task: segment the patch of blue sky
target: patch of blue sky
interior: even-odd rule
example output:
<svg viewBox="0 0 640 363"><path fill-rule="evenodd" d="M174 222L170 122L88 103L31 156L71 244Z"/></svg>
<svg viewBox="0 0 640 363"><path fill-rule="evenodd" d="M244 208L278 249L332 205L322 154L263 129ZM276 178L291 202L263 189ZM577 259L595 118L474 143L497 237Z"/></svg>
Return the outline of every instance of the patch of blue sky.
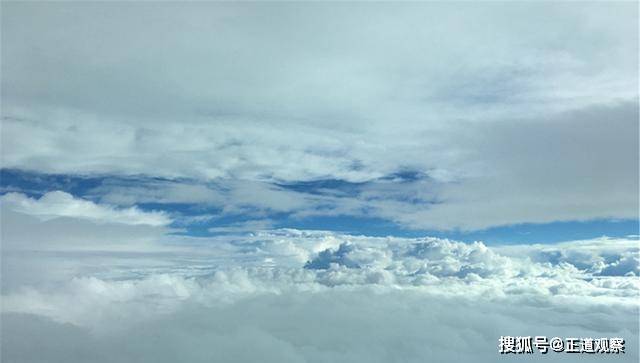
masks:
<svg viewBox="0 0 640 363"><path fill-rule="evenodd" d="M356 235L377 236L382 237L391 236L413 238L428 236L443 238L466 242L482 241L488 245L546 243L554 243L566 241L591 239L604 236L613 237L619 237L638 236L640 229L640 222L636 220L613 220L571 221L536 224L521 224L496 227L475 231L454 230L450 231L438 230L417 230L405 228L393 222L378 218L369 218L349 216L318 216L303 218L294 218L286 213L269 215L270 228L287 228L305 230L324 230ZM216 218L201 223L197 223L186 226L184 234L195 236L210 236L220 234L243 232L251 232L250 230L216 231L216 228L240 225L254 220L239 215Z"/></svg>
<svg viewBox="0 0 640 363"><path fill-rule="evenodd" d="M347 216L338 216L334 217L314 217L297 220L281 220L276 224L282 228L287 228L321 230L330 230L359 235L377 236L418 237L428 236L451 239L465 242L482 241L488 244L508 244L553 243L565 241L588 239L604 236L613 237L624 237L639 234L640 224L639 220L613 220L571 221L536 224L521 224L496 227L475 231L454 230L450 231L436 230L420 230L408 229L389 221L377 218L363 218Z"/></svg>
<svg viewBox="0 0 640 363"><path fill-rule="evenodd" d="M175 221L171 226L182 230L176 233L192 236L211 236L221 234L250 232L256 229L290 228L305 230L325 230L357 235L412 237L432 236L467 242L480 241L491 244L546 243L595 238L603 236L620 237L640 234L640 221L631 219L620 220L602 219L586 221L561 221L541 224L529 223L494 227L474 231L452 230L417 230L404 227L392 221L372 216L331 215L300 217L293 213L255 210L248 206L233 212L225 212L221 206L204 203L174 203L146 202L136 204L141 209L147 211L164 211L173 217ZM48 191L61 190L76 196L96 201L100 196L92 192L103 185L142 186L150 182L164 181L177 182L164 179L142 177L86 176L44 174L12 169L0 169L0 186L3 194L11 191L20 192L33 197L39 197ZM278 187L299 193L312 195L325 194L347 197L357 196L368 183L355 183L339 180L329 179L285 184L277 184ZM394 183L414 182L429 176L413 171L405 171L384 177L379 180Z"/></svg>
<svg viewBox="0 0 640 363"><path fill-rule="evenodd" d="M69 175L53 174L45 174L20 170L4 168L0 170L0 185L2 193L11 192L19 192L27 195L31 197L38 197L50 191L58 190L66 192L73 195L84 195L90 190L102 184L107 177L86 177Z"/></svg>
<svg viewBox="0 0 640 363"><path fill-rule="evenodd" d="M0 189L1 193L12 192L19 192L27 195L31 197L38 197L50 191L63 191L78 197L82 197L86 199L94 200L96 196L91 192L96 188L107 184L118 185L138 186L146 183L156 181L169 181L169 179L155 177L139 176L127 176L93 175L89 176L65 174L49 174L13 169L2 168L0 171Z"/></svg>
<svg viewBox="0 0 640 363"><path fill-rule="evenodd" d="M425 173L420 171L410 170L403 170L389 175L381 178L381 180L389 180L395 182L412 182L427 178L429 176Z"/></svg>
<svg viewBox="0 0 640 363"><path fill-rule="evenodd" d="M290 183L278 183L277 186L284 189L298 192L319 195L357 196L361 191L362 187L366 185L366 182L361 182L357 183L334 179L322 179L324 180L305 181Z"/></svg>
<svg viewBox="0 0 640 363"><path fill-rule="evenodd" d="M541 244L590 239L604 236L611 237L619 237L638 236L640 229L640 221L631 219L620 220L602 219L584 221L563 221L537 224L531 223L494 227L477 231L421 231L425 234L436 237L447 238L467 242L482 241L488 244L528 244L537 243Z"/></svg>

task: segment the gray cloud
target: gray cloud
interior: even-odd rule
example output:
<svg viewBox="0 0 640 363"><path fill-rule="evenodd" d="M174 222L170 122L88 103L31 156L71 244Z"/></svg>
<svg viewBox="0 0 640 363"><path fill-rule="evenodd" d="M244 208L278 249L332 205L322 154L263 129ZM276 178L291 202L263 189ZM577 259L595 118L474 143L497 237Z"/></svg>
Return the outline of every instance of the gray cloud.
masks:
<svg viewBox="0 0 640 363"><path fill-rule="evenodd" d="M638 306L640 265L637 236L539 245L495 246L433 238L365 237L323 231L271 230L282 214L293 220L317 216L351 216L384 219L412 229L473 230L520 223L638 218L638 3L399 3L22 3L2 4L2 167L46 173L107 178L76 196L60 191L59 181L48 190L22 191L20 185L8 185L3 191L44 193L39 199L15 192L2 195L2 289L1 360L5 362L387 362L532 360L541 357L503 357L496 352L499 335L626 338L627 353L618 357L580 356L584 360L638 361ZM200 238L172 234L172 226L239 215L245 219L209 229L220 236ZM141 203L187 203L201 215L142 211ZM571 361L575 355L549 354L546 361Z"/></svg>
<svg viewBox="0 0 640 363"><path fill-rule="evenodd" d="M82 361L103 362L138 361L171 362L182 360L193 362L244 362L258 360L268 362L420 362L427 358L439 362L471 360L481 362L542 359L561 362L575 360L575 355L564 353L552 353L548 356L501 356L497 351L497 340L500 335L532 335L596 337L623 335L626 339L627 354L610 357L581 355L580 359L592 362L614 357L616 361L631 362L637 361L637 321L628 318L634 312L609 307L561 309L557 307L458 300L406 291L394 293L332 291L320 293L306 293L258 296L233 305L202 307L189 306L178 312L140 325L115 327L115 331L96 333L80 327L56 323L36 316L3 314L2 357L4 362L71 362Z"/></svg>
<svg viewBox="0 0 640 363"><path fill-rule="evenodd" d="M394 187L407 196L416 192L443 203L417 206L396 201L373 187L369 192L376 201L345 198L331 200L324 213L358 215L362 204L376 216L387 218L410 228L475 229L514 223L637 217L637 87L637 4L463 4L322 4L126 4L22 4L3 7L3 166L46 172L81 174L145 175L243 184L247 189L237 197L254 195L272 208L275 200L287 199L278 211L312 215L301 203L317 206L307 198L284 194L263 182L335 179L355 182L376 180L404 169L430 174L438 183ZM205 202L220 203L218 197L192 183L179 188L196 190Z"/></svg>

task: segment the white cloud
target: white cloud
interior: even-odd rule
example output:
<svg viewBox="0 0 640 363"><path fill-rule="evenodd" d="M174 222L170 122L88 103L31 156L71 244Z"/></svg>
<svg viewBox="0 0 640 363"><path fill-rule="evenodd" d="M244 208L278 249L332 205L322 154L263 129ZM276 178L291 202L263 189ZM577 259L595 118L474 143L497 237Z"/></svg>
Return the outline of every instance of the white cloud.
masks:
<svg viewBox="0 0 640 363"><path fill-rule="evenodd" d="M537 262L568 263L593 275L640 276L638 256L640 249L640 243L636 237L631 236L627 238L613 238L603 237L590 240L575 241L544 245L539 244L531 245L516 245L496 247L497 252L509 256L526 256Z"/></svg>
<svg viewBox="0 0 640 363"><path fill-rule="evenodd" d="M3 167L68 174L143 175L178 179L165 195L138 189L139 198L222 204L234 211L240 205L264 205L265 209L283 212L361 215L366 214L391 220L410 228L477 229L500 225L603 218L638 218L637 35L636 4L465 4L462 12L459 5L434 3L390 5L283 4L273 7L212 4L162 7L58 4L36 5L26 3L5 6L3 69L3 121ZM327 179L368 182L401 170L414 170L435 176L429 183L394 185L395 193L375 185L359 198L316 199L285 192L263 182ZM233 196L231 205L218 191L196 184L216 181ZM130 195L107 194L114 203L134 203ZM417 193L436 204L406 202ZM137 19L152 14L143 26ZM24 18L35 24L24 28Z"/></svg>
<svg viewBox="0 0 640 363"><path fill-rule="evenodd" d="M108 273L97 280L93 277L73 281L69 291L59 290L54 294L62 297L77 295L75 288L84 286L92 293L94 286L109 286L95 290L106 295L100 298L107 308L111 299L122 301L119 289L142 295L126 295L125 300L137 301L147 295L154 296L162 293L148 290L145 286L155 286L155 281L170 281L186 297L197 297L205 301L223 299L239 293L318 290L335 287L377 286L381 288L418 290L438 295L491 297L520 296L536 299L565 299L600 304L610 301L631 306L636 304L640 286L636 278L638 249L636 241L603 239L550 245L524 245L511 248L487 246L480 242L469 244L437 238L405 238L352 236L319 231L278 230L240 236L226 236L206 239L198 245L191 244L192 248L166 256L160 254L152 255L157 266L148 270L135 265L135 255L129 257L135 271L133 276L119 275L116 281L110 281ZM4 305L8 309L28 309L29 304L12 302L15 296ZM588 251L590 258L575 257L578 251ZM183 246L192 242L177 238L174 244ZM55 304L55 299L44 299L44 304ZM86 275L87 271L77 270L75 275ZM62 309L61 314L76 314ZM173 295L174 288L166 290ZM608 263L601 267L602 260Z"/></svg>
<svg viewBox="0 0 640 363"><path fill-rule="evenodd" d="M0 197L1 205L2 227L0 231L3 277L3 286L14 286L23 280L38 281L44 271L52 277L61 275L67 277L76 261L73 253L102 253L106 251L114 251L139 253L162 253L174 250L184 250L185 247L169 246L165 243L170 233L180 231L167 227L171 220L165 212L146 212L135 207L119 208L74 197L69 194L57 191L47 193L39 198L32 198L20 193L8 193ZM48 270L42 261L58 261ZM89 267L99 271L99 264L89 263ZM59 259L50 259L51 254L59 253Z"/></svg>
<svg viewBox="0 0 640 363"><path fill-rule="evenodd" d="M65 217L91 221L97 223L112 223L134 225L165 226L171 223L171 219L163 212L152 211L146 212L134 207L118 209L108 205L97 204L91 201L75 197L70 194L60 191L54 191L43 194L39 199L31 198L21 193L8 193L0 197L4 206L16 212L36 217L41 220L46 221L56 218Z"/></svg>
<svg viewBox="0 0 640 363"><path fill-rule="evenodd" d="M160 250L139 254L89 253L75 252L60 261L59 254L3 255L3 361L15 359L78 362L93 352L91 361L171 361L178 357L196 362L225 357L225 361L269 360L332 361L420 361L427 355L442 362L474 359L481 362L497 360L497 338L501 335L534 335L594 337L622 336L627 339L627 354L615 358L631 362L637 360L637 314L640 283L628 267L629 259L637 261L638 250L637 239L598 239L557 244L491 247L479 242L470 244L435 238L406 238L351 236L321 231L275 230L239 236L231 235L202 239L175 236L174 244L192 247L164 255ZM6 275L6 261L11 269L24 269L38 276L12 283L17 271ZM28 342L38 335L40 349L28 349L19 337ZM563 361L574 356L554 355L554 361ZM611 269L594 269L603 260ZM72 346L73 356L58 355ZM576 257L577 252L588 254L590 258ZM32 271L34 265L40 266L40 272ZM560 258L553 251L563 252Z"/></svg>

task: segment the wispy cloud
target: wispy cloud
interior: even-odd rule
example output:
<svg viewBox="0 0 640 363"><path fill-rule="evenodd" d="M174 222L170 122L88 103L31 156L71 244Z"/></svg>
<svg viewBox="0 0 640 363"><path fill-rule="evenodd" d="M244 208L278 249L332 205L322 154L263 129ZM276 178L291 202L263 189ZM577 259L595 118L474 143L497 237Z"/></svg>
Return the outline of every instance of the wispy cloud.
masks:
<svg viewBox="0 0 640 363"><path fill-rule="evenodd" d="M65 217L88 220L99 223L115 223L133 225L165 226L171 223L171 219L163 212L145 212L135 207L123 208L116 208L109 205L97 204L91 201L76 198L69 194L61 191L53 191L45 194L37 200L20 193L8 193L0 197L3 204L12 210L24 214L34 216L42 220L48 220L61 217Z"/></svg>

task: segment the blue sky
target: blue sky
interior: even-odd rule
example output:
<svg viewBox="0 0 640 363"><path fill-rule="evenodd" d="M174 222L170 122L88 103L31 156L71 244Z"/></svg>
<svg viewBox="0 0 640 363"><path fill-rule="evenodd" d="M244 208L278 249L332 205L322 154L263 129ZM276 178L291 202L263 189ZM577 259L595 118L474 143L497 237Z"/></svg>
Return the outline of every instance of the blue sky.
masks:
<svg viewBox="0 0 640 363"><path fill-rule="evenodd" d="M599 219L583 221L562 221L547 223L521 223L475 230L460 230L414 229L380 217L363 215L329 215L298 217L292 212L260 211L251 209L229 213L220 205L201 203L183 203L144 202L136 204L142 211L163 211L173 216L175 221L172 226L180 229L174 234L201 237L209 237L221 234L255 232L250 228L269 229L285 228L294 229L324 230L357 235L413 237L431 236L469 242L480 241L491 244L546 243L590 239L603 236L622 237L638 235L639 223L637 219ZM36 199L50 191L63 191L72 195L99 203L104 196L104 186L134 187L151 183L176 181L159 178L99 176L81 176L27 172L14 169L4 169L0 172L2 192L19 192ZM365 182L352 183L339 180L318 180L305 182L280 184L273 186L304 195L339 195L344 198L356 198L369 183ZM427 177L416 172L406 171L381 178L386 181L391 180L400 185L416 181ZM202 220L192 221L188 217L209 216ZM409 200L409 203L419 204L423 202ZM237 227L229 230L223 228Z"/></svg>

